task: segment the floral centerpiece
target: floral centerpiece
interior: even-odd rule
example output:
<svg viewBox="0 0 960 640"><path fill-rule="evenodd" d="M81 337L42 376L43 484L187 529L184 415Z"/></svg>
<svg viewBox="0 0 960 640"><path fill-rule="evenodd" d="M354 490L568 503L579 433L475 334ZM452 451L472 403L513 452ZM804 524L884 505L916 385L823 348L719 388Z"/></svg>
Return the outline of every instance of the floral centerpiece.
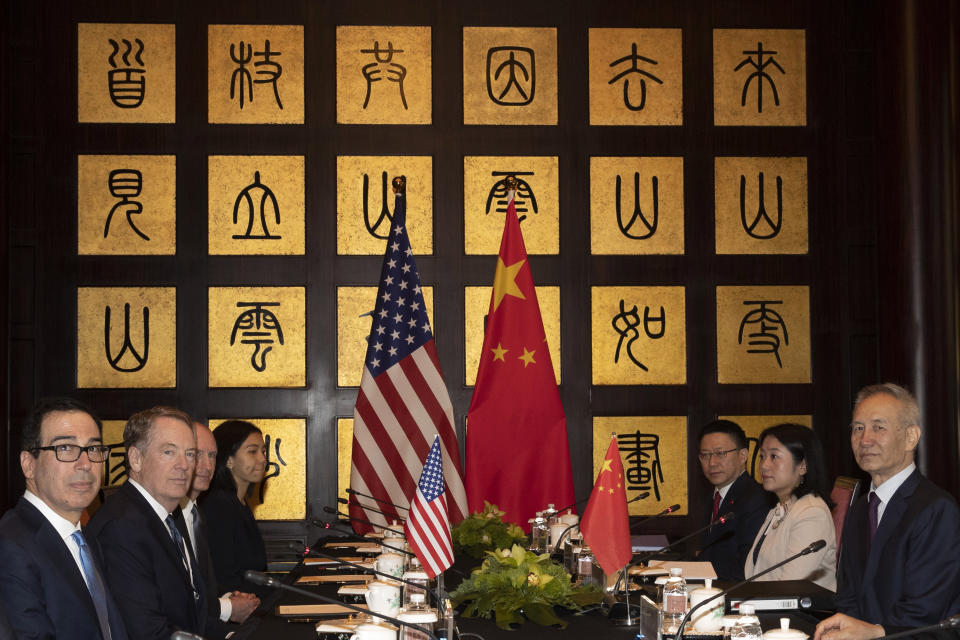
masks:
<svg viewBox="0 0 960 640"><path fill-rule="evenodd" d="M513 523L507 523L503 521L504 512L500 510L497 506L485 501L483 511L473 513L453 528L451 532L455 554L459 556L464 554L478 560L482 559L487 551L496 549L509 548L515 544L526 546L527 540L525 533L519 526Z"/></svg>
<svg viewBox="0 0 960 640"><path fill-rule="evenodd" d="M487 557L479 568L451 594L453 605L465 604L463 616L489 618L492 613L499 628L510 629L512 624L521 624L525 617L541 625L558 625L563 628L567 624L554 613L554 605L577 610L588 604L599 603L602 599L602 592L597 586L573 587L569 574L546 554L540 555L515 544L512 548L487 552Z"/></svg>

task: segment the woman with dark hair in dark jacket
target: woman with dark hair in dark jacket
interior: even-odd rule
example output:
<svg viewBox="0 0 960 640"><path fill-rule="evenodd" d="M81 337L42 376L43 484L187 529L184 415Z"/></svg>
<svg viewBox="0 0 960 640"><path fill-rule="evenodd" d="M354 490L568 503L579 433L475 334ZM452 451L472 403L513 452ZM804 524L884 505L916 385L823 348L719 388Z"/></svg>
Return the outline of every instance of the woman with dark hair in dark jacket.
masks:
<svg viewBox="0 0 960 640"><path fill-rule="evenodd" d="M263 539L247 499L255 485L263 480L266 463L266 448L261 430L249 422L238 420L229 420L216 427L213 432L217 445L217 461L210 489L200 504L207 525L210 551L218 583L216 592L221 593L234 591L263 593L243 578L246 570L265 571L267 562Z"/></svg>

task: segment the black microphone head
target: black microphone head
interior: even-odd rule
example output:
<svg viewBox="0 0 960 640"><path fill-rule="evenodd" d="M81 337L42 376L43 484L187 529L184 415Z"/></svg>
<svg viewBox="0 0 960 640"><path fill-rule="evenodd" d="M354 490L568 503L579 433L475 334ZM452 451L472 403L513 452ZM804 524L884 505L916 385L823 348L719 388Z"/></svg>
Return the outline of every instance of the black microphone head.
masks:
<svg viewBox="0 0 960 640"><path fill-rule="evenodd" d="M276 586L276 579L273 578L261 572L250 570L244 572L244 577L247 581L257 585L272 587Z"/></svg>
<svg viewBox="0 0 960 640"><path fill-rule="evenodd" d="M734 519L736 514L732 511L729 511L718 518L717 521L722 524L726 523Z"/></svg>
<svg viewBox="0 0 960 640"><path fill-rule="evenodd" d="M356 491L351 488L346 488L345 491L350 494L356 494Z"/></svg>
<svg viewBox="0 0 960 640"><path fill-rule="evenodd" d="M349 503L350 502L346 499L344 498L339 498L337 499L338 503L348 505Z"/></svg>
<svg viewBox="0 0 960 640"><path fill-rule="evenodd" d="M324 512L332 514L338 514L337 510L329 506L324 506L323 509Z"/></svg>
<svg viewBox="0 0 960 640"><path fill-rule="evenodd" d="M814 553L822 549L826 546L826 542L823 538L812 543L804 550L804 554Z"/></svg>
<svg viewBox="0 0 960 640"><path fill-rule="evenodd" d="M681 505L678 503L667 508L667 513L672 513L679 510Z"/></svg>

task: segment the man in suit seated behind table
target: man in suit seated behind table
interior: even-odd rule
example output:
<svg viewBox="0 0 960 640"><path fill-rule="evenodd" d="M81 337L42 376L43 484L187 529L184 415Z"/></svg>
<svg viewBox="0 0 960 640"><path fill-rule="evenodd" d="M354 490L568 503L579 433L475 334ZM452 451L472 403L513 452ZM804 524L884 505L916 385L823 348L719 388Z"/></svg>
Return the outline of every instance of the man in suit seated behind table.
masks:
<svg viewBox="0 0 960 640"><path fill-rule="evenodd" d="M104 550L106 580L116 598L131 638L139 640L166 640L177 630L198 634L204 634L207 612L206 591L195 556L175 524L180 509L179 504L189 489L195 464L196 440L191 420L185 413L171 407L156 407L132 415L124 427L123 439L126 450L128 479L93 516L88 528Z"/></svg>
<svg viewBox="0 0 960 640"><path fill-rule="evenodd" d="M189 539L201 569L204 581L208 588L208 607L216 621L242 623L260 605L260 599L253 594L234 591L220 598L216 598L217 588L216 578L206 536L206 524L203 520L197 501L201 494L209 489L217 457L217 444L212 432L202 423L194 422L197 441L196 465L189 493L181 502L186 535ZM222 636L224 631L231 631L227 625L208 624L207 635Z"/></svg>
<svg viewBox="0 0 960 640"><path fill-rule="evenodd" d="M20 461L27 489L15 507L6 512L0 522L0 601L6 609L6 616L20 638L71 638L123 640L127 637L120 611L103 582L103 567L95 541L86 538L79 523L81 514L98 492L108 449L103 445L101 424L83 404L69 398L50 398L42 401L35 407L21 433Z"/></svg>
<svg viewBox="0 0 960 640"><path fill-rule="evenodd" d="M907 390L895 384L888 383L865 387L857 394L851 425L851 444L857 464L872 477L870 490L855 502L846 516L841 541L836 602L838 613L817 625L815 640L862 640L935 624L960 612L960 510L954 498L922 476L914 463L915 451L922 433L918 403Z"/></svg>
<svg viewBox="0 0 960 640"><path fill-rule="evenodd" d="M720 580L735 582L743 580L746 557L774 499L746 471L748 452L748 442L741 426L729 420L715 420L701 428L698 455L704 475L713 487L708 511L704 513L704 526L713 522L720 516L731 511L736 515L731 522L714 525L705 533L698 560L711 562Z"/></svg>

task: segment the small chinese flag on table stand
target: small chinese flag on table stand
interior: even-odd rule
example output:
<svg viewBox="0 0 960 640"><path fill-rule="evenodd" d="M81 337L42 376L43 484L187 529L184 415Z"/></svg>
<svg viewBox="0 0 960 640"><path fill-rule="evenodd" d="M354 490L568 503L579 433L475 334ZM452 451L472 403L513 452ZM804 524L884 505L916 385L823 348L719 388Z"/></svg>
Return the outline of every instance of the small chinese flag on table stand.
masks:
<svg viewBox="0 0 960 640"><path fill-rule="evenodd" d="M632 557L632 550L623 469L620 457L616 436L613 436L600 469L592 492L580 523L580 529L585 540L597 561L607 575L612 575L628 564Z"/></svg>

